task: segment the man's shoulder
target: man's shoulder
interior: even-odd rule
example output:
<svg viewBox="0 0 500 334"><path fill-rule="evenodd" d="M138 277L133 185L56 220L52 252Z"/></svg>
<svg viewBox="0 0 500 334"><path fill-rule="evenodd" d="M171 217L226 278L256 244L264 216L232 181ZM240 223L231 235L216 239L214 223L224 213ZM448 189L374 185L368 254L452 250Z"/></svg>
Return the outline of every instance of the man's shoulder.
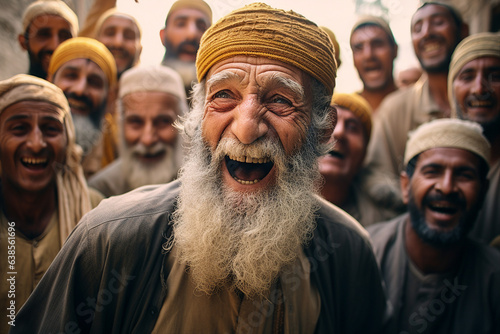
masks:
<svg viewBox="0 0 500 334"><path fill-rule="evenodd" d="M84 216L79 224L79 229L84 229L90 235L95 235L106 236L106 238L120 238L137 237L140 235L148 235L147 231L163 233L167 227L170 220L170 216L173 212L179 189L180 184L177 180L167 184L157 185L143 186L123 195L111 197L102 201L99 205Z"/></svg>
<svg viewBox="0 0 500 334"><path fill-rule="evenodd" d="M357 239L363 240L369 243L369 237L367 232L362 225L346 212L322 198L318 196L317 198L319 202L320 208L318 212L321 223L331 235L335 235L338 237L341 235L348 235Z"/></svg>
<svg viewBox="0 0 500 334"><path fill-rule="evenodd" d="M500 279L500 251L494 248L483 242L481 242L470 239L469 242L469 249L474 249L470 253L472 256L472 262L477 265L483 268L483 270L493 273Z"/></svg>
<svg viewBox="0 0 500 334"><path fill-rule="evenodd" d="M115 194L116 189L124 188L125 178L122 172L122 167L123 161L120 157L105 167L101 170L90 177L88 183L89 187L95 188L102 193L107 197L111 196Z"/></svg>

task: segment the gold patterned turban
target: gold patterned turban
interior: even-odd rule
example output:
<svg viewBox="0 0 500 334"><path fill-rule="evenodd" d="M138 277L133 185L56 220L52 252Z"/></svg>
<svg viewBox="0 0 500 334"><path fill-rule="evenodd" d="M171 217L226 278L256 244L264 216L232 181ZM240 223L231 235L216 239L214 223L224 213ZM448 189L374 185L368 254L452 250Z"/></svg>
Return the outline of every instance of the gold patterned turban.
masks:
<svg viewBox="0 0 500 334"><path fill-rule="evenodd" d="M82 150L75 142L75 131L68 103L62 90L48 81L30 75L20 74L0 82L0 114L8 107L13 104L23 101L44 101L57 106L64 117L64 125L67 137L67 144L65 161L63 166L57 169L56 180L58 197L58 211L60 235L61 244L63 244L70 233L79 221L82 216L91 209L91 205L87 185L80 162L81 158Z"/></svg>
<svg viewBox="0 0 500 334"><path fill-rule="evenodd" d="M280 61L294 66L320 81L326 88L329 94L332 94L335 85L336 69L333 46L326 32L319 28L316 24L297 13L274 8L262 3L254 3L236 10L222 18L208 29L202 37L196 60L197 75L198 81L202 80L212 66L221 61L239 55L243 55L267 58Z"/></svg>
<svg viewBox="0 0 500 334"><path fill-rule="evenodd" d="M48 78L52 77L62 65L71 60L82 58L88 59L94 62L102 69L106 76L110 85L110 87L116 85L117 75L116 63L113 56L104 44L92 38L82 37L76 37L65 41L58 46L54 52L51 58L48 71Z"/></svg>

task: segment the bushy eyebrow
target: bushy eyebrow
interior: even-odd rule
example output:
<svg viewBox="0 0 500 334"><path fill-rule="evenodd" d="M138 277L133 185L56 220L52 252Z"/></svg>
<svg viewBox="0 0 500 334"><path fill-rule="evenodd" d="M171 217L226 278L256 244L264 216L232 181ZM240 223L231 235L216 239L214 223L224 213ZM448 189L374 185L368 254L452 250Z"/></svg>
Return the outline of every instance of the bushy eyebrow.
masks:
<svg viewBox="0 0 500 334"><path fill-rule="evenodd" d="M235 73L231 72L219 72L221 73L214 74L211 78L207 80L206 84L207 88L208 88L219 85L220 84L226 83L229 81L241 81L241 80L240 76Z"/></svg>
<svg viewBox="0 0 500 334"><path fill-rule="evenodd" d="M269 90L270 89L284 88L288 90L293 96L297 101L303 101L306 99L304 89L302 85L295 81L291 79L275 73L265 80L264 87Z"/></svg>

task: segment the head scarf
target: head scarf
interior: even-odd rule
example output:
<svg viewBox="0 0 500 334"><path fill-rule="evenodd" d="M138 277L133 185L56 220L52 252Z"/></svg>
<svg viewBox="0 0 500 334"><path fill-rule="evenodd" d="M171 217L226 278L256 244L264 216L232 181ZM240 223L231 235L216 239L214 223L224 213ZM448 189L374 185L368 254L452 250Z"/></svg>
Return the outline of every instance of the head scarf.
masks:
<svg viewBox="0 0 500 334"><path fill-rule="evenodd" d="M372 109L368 102L360 95L355 93L335 93L332 98L332 105L339 106L346 109L350 111L359 118L362 124L366 136L368 142L371 136L372 124Z"/></svg>
<svg viewBox="0 0 500 334"><path fill-rule="evenodd" d="M359 18L356 22L351 30L350 36L352 37L353 33L360 28L364 26L374 25L381 28L387 35L392 45L397 45L397 44L392 31L387 21L380 17L375 16L371 15L364 15Z"/></svg>
<svg viewBox="0 0 500 334"><path fill-rule="evenodd" d="M58 0L39 0L30 4L26 9L23 14L23 32L25 32L33 20L37 17L43 15L56 15L61 17L67 21L70 25L71 32L73 37L77 35L79 28L77 15L62 1Z"/></svg>
<svg viewBox="0 0 500 334"><path fill-rule="evenodd" d="M187 109L186 100L186 95L183 82L179 74L174 70L168 67L161 65L141 65L132 68L124 72L120 79L118 96L121 100L127 94L138 92L162 92L170 94L182 101L184 108L178 112L184 113Z"/></svg>
<svg viewBox="0 0 500 334"><path fill-rule="evenodd" d="M294 12L275 9L263 3L254 3L236 10L222 18L208 29L202 37L196 60L197 76L200 83L211 67L221 61L239 55L243 55L268 58L284 62L299 68L320 81L326 88L329 94L332 94L335 85L336 69L333 46L326 32L320 28L313 22Z"/></svg>
<svg viewBox="0 0 500 334"><path fill-rule="evenodd" d="M48 71L48 78L52 77L62 65L71 60L82 58L91 60L101 68L105 74L111 87L116 84L117 74L116 64L113 56L104 44L92 38L82 37L76 37L65 41L58 46L54 52L51 58Z"/></svg>
<svg viewBox="0 0 500 334"><path fill-rule="evenodd" d="M28 100L33 101L45 101L58 107L64 118L64 125L67 137L67 144L65 161L63 166L59 168L56 174L56 179L58 199L58 215L61 245L63 244L70 233L79 221L82 216L91 209L91 205L86 181L84 177L83 170L80 164L82 150L75 142L75 131L68 103L62 91L56 86L45 80L25 74L20 74L8 79L0 82L0 114L9 106L16 103Z"/></svg>
<svg viewBox="0 0 500 334"><path fill-rule="evenodd" d="M114 7L104 12L99 18L95 25L94 30L94 37L97 38L99 34L103 24L107 19L113 16L122 17L123 17L130 20L134 23L138 30L138 38L140 39L142 35L142 30L140 25L136 18L129 14L122 12L118 11L116 7Z"/></svg>
<svg viewBox="0 0 500 334"><path fill-rule="evenodd" d="M455 96L453 88L453 82L458 74L465 65L475 59L488 56L500 58L500 35L497 33L486 32L482 33L479 33L469 36L460 42L456 48L452 56L448 77L448 96L452 110L451 113L452 117L457 117L457 110L459 107L457 101L455 100Z"/></svg>
<svg viewBox="0 0 500 334"><path fill-rule="evenodd" d="M212 11L210 7L205 1L201 0L177 0L177 1L173 3L167 15L166 20L167 21L169 17L175 10L183 8L191 8L196 9L202 12L208 17L209 25L213 24L212 23Z"/></svg>
<svg viewBox="0 0 500 334"><path fill-rule="evenodd" d="M340 47L335 34L334 35L333 31L328 28L324 26L320 26L320 28L324 30L328 35L334 47L335 57L336 62L336 66L337 70L339 68L341 64L340 53Z"/></svg>
<svg viewBox="0 0 500 334"><path fill-rule="evenodd" d="M456 148L465 150L474 153L485 161L488 166L490 157L490 145L487 139L483 136L481 126L474 122L456 119L443 118L434 120L423 124L409 134L409 138L406 145L404 160L405 167L411 159L417 155L432 148Z"/></svg>

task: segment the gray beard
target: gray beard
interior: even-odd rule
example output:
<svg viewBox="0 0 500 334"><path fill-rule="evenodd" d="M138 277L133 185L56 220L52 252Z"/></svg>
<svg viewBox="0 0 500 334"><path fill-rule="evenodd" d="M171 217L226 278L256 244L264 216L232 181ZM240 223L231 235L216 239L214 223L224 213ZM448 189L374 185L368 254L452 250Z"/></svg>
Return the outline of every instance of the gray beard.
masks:
<svg viewBox="0 0 500 334"><path fill-rule="evenodd" d="M167 58L163 60L162 65L170 67L179 73L183 81L184 86L186 90L190 90L193 83L197 82L196 68L195 63L182 61L177 59L171 58Z"/></svg>
<svg viewBox="0 0 500 334"><path fill-rule="evenodd" d="M279 143L268 141L259 141L250 145L244 145L234 140L222 140L214 153L204 143L199 130L193 139L190 152L180 174L181 188L177 209L173 216L173 237L165 247L169 249L175 245L179 255L178 260L187 264L192 278L198 290L210 294L224 286L239 290L248 296L265 296L274 281L285 266L292 263L299 255L303 246L312 236L315 226L315 213L318 208L318 203L314 196L320 177L317 167L317 157L308 149L309 145L304 144L302 150L292 156L287 157ZM228 152L241 154L252 150L262 150L271 152L270 156L274 158L277 175L276 183L267 190L254 193L242 193L233 191L224 186L221 175L221 163Z"/></svg>
<svg viewBox="0 0 500 334"><path fill-rule="evenodd" d="M102 133L101 127L95 125L93 121L87 116L80 115L76 114L72 114L73 121L75 129L76 143L82 148L83 152L83 156L86 156L92 149L96 145L100 138Z"/></svg>
<svg viewBox="0 0 500 334"><path fill-rule="evenodd" d="M144 185L168 183L174 179L177 175L178 170L181 164L181 145L179 140L174 147L160 142L149 150L152 152L157 152L160 150L165 150L166 154L162 160L152 164L146 164L136 158L134 151L148 150L138 144L130 148L123 143L120 153L120 157L122 158L123 174L130 189L134 189Z"/></svg>

